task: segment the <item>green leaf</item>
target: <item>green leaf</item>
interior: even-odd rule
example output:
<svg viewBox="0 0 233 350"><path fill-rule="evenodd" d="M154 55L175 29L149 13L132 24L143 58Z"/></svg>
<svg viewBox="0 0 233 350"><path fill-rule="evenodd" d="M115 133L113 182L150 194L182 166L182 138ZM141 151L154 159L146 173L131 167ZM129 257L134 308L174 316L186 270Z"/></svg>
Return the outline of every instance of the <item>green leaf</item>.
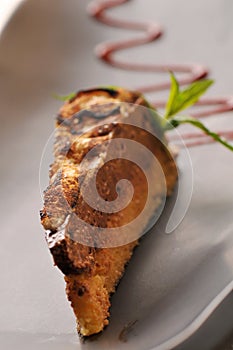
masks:
<svg viewBox="0 0 233 350"><path fill-rule="evenodd" d="M166 107L165 115L165 119L169 119L170 117L187 108L191 106L197 102L201 95L203 95L209 87L213 84L213 80L205 79L200 80L193 83L187 87L182 91L180 91L178 82L172 72L171 74L171 88L169 98Z"/></svg>
<svg viewBox="0 0 233 350"><path fill-rule="evenodd" d="M179 86L177 81L173 73L170 73L171 85L170 93L166 106L165 113L165 117L167 120L169 116L172 115L171 113L173 109L173 104L174 106L179 95Z"/></svg>
<svg viewBox="0 0 233 350"><path fill-rule="evenodd" d="M191 117L178 116L171 118L170 122L173 127L177 127L182 124L190 124L200 129L207 135L211 137L216 141L220 143L224 146L232 151L233 151L233 145L229 143L219 135L216 133L211 131L200 121L196 119Z"/></svg>
<svg viewBox="0 0 233 350"><path fill-rule="evenodd" d="M54 93L53 92L52 97L60 101L63 101L64 102L69 100L76 96L76 92L73 92L67 95L61 95Z"/></svg>

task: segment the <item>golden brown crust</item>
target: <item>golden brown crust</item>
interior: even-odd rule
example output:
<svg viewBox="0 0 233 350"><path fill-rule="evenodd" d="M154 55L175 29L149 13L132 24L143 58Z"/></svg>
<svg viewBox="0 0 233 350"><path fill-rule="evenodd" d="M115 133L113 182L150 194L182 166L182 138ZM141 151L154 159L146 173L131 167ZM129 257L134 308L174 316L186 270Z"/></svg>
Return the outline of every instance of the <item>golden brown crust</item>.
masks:
<svg viewBox="0 0 233 350"><path fill-rule="evenodd" d="M148 186L143 171L135 164L123 159L116 159L105 164L100 170L97 177L97 189L101 197L107 201L113 201L117 195L115 187L118 181L123 178L127 178L133 186L135 191L131 203L125 208L116 213L103 213L89 206L84 200L80 191L80 183L85 179L89 184L90 179L84 169L79 166L84 158L95 146L99 146L104 158L108 153L108 146L107 142L118 138L134 140L149 149L160 162L166 178L168 194L170 194L175 184L177 176L177 169L172 157L165 144L148 132L148 128L153 128L163 137L160 125L154 125L151 116L139 114L139 122L136 127L125 123L120 109L116 102L128 102L147 106L146 102L139 93L134 93L121 89L116 90L108 89L97 89L80 92L61 108L57 121L58 125L54 149L55 160L50 170L50 184L44 194L44 207L41 213L41 221L47 232L47 241L55 263L64 272L67 285L67 294L75 313L79 332L83 335L89 335L101 331L108 322L110 304L109 300L110 294L115 291L115 287L124 272L125 265L130 259L134 248L138 243L136 237L132 242L119 247L107 248L95 248L99 243L92 231L81 225L77 219L81 219L92 227L117 228L130 222L143 210L147 197ZM145 226L161 202L161 198L165 195L160 183L161 179L157 176L154 188L154 196L152 204L141 224ZM147 163L149 178L153 179L155 175L150 163ZM86 245L79 242L80 233L86 240ZM108 237L101 244L109 244ZM96 160L101 161L98 153ZM122 146L119 150L124 154Z"/></svg>

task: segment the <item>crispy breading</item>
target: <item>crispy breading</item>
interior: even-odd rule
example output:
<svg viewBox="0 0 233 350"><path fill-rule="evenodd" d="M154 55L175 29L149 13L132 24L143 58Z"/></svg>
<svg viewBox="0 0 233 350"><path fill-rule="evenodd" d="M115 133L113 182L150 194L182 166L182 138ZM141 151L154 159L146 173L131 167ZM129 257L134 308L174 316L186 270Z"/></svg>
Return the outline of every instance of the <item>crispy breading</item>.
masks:
<svg viewBox="0 0 233 350"><path fill-rule="evenodd" d="M77 327L80 334L87 336L101 331L108 324L110 301L110 297L124 272L126 263L130 260L134 248L138 243L138 238L161 203L161 199L165 196L171 194L177 178L177 169L174 161L168 149L162 129L149 111L142 112L137 106L148 106L146 101L138 92L132 92L122 89L106 89L102 88L79 92L76 96L62 107L57 118L57 126L54 149L55 160L50 169L50 183L44 194L44 207L41 213L41 221L46 231L46 238L55 263L65 275L67 296L70 301L77 319ZM131 182L134 189L132 201L124 208L117 212L106 213L92 207L84 200L80 187L84 180L88 187L92 180L91 173L88 169L95 166L95 162L103 165L100 169L96 178L96 185L99 195L107 202L113 201L117 198L116 188L117 182L123 178ZM133 140L149 149L159 162L163 170L166 181L167 193L164 192L161 176L151 164L145 160L145 165L148 171L147 178L138 165L124 158L124 142L116 150L121 156L117 159L111 160L105 163L109 150L109 142L116 139L123 139ZM141 213L148 198L148 184L146 180L154 182L152 197L149 207L145 212L139 226L135 225L127 234L136 233L130 243L118 246L114 243L111 248L111 237L107 235L96 238L95 233L100 228L119 228L119 240L121 231L120 227L126 225ZM133 103L131 113L126 113L128 120L125 124L125 116L121 108L120 102ZM86 160L86 168L80 165L90 151L99 146L98 151L91 160ZM138 119L136 125L129 125L130 117ZM80 225L80 220L90 225ZM153 130L152 134L147 130Z"/></svg>

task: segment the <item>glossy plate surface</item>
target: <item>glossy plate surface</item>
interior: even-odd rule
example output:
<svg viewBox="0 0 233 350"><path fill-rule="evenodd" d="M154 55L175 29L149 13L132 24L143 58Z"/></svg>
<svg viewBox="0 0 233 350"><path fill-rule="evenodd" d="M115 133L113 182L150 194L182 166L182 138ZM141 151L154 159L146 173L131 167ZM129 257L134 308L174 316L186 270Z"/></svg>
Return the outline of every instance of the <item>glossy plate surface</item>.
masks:
<svg viewBox="0 0 233 350"><path fill-rule="evenodd" d="M86 349L132 349L136 350L161 349L170 349L191 335L205 320L233 288L233 154L216 144L190 150L194 173L194 189L190 206L184 220L174 233L165 235L163 218L141 242L132 259L112 301L110 326L96 340L80 343L75 331L75 321L65 295L63 278L60 272L54 267L46 245L38 214L42 205L38 183L40 159L44 146L53 130L54 116L61 104L50 97L53 92L64 93L88 87L109 84L131 87L160 79L156 76L124 72L107 67L95 59L92 49L99 41L126 36L123 31L105 28L88 18L85 12L85 3L77 0L33 0L24 2L14 15L0 38L0 62L1 164L1 229L0 341L4 349L22 348L27 349L69 350ZM189 2L182 0L147 0L146 5L144 1L136 0L115 11L120 16L159 20L169 32L162 41L136 51L138 60L175 61L179 62L190 61L204 62L209 65L217 82L209 94L225 95L233 91L232 61L233 56L232 1L213 0ZM215 117L207 122L212 128L233 128L233 114ZM125 342L119 340L119 335L127 324L133 324ZM186 174L186 164L182 164L182 152L179 161L182 177ZM135 57L136 49L122 54L126 57Z"/></svg>

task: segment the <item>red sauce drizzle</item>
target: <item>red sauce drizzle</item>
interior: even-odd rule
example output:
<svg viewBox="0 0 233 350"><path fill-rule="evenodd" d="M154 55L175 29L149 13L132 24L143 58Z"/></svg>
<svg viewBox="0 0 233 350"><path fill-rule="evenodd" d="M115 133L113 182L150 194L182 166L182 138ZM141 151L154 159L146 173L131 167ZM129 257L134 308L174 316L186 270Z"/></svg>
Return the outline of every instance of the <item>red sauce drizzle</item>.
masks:
<svg viewBox="0 0 233 350"><path fill-rule="evenodd" d="M111 66L127 70L142 72L167 73L172 70L175 73L182 73L186 76L178 80L180 85L186 85L205 77L209 74L208 70L204 65L198 64L150 64L136 63L123 61L114 57L115 52L126 49L150 43L160 38L163 33L163 31L160 25L151 21L140 22L117 19L111 16L106 12L109 9L123 4L131 0L107 0L101 2L93 1L88 8L89 14L100 22L108 26L144 32L144 37L138 37L129 40L127 39L115 42L102 43L97 46L96 53L99 58ZM233 97L207 98L202 99L195 104L198 106L208 106L208 110L191 113L193 117L200 118L208 117L217 114L228 112L233 110ZM181 136L186 142L186 146L189 147L215 142L211 138L201 133L186 133ZM138 90L144 93L164 91L170 88L170 81L166 81L162 83L146 86L137 87ZM233 131L217 131L220 135L229 140L233 140ZM165 101L157 101L153 103L156 108L165 106ZM176 140L174 137L170 139Z"/></svg>

